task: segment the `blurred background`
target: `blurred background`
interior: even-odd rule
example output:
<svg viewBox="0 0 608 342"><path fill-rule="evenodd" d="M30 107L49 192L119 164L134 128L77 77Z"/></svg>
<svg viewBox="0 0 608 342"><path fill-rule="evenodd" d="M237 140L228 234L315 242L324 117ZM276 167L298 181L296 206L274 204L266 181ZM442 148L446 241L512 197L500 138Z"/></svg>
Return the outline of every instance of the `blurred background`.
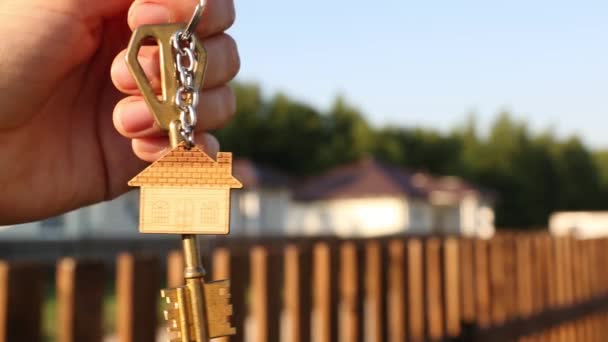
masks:
<svg viewBox="0 0 608 342"><path fill-rule="evenodd" d="M238 100L236 116L228 126L215 132L224 151L234 152L234 174L246 187L232 193L231 238L267 238L324 237L359 240L400 236L444 236L489 239L502 233L541 232L586 239L608 236L608 176L608 100L608 46L606 42L608 3L600 1L471 1L443 2L310 0L302 2L269 0L261 1L237 1L237 22L229 32L238 41L243 69L232 85ZM99 204L39 222L0 228L0 257L12 259L31 259L51 263L64 255L101 259L111 264L116 254L125 250L163 255L178 246L177 237L138 235L138 194L134 191L111 202ZM213 237L205 242L213 248Z"/></svg>
<svg viewBox="0 0 608 342"><path fill-rule="evenodd" d="M303 234L378 235L403 232L461 232L465 234L490 234L494 227L529 229L548 227L552 213L567 211L598 211L608 208L608 137L603 133L608 109L604 88L608 88L608 47L603 43L608 5L597 1L570 2L516 1L501 4L478 1L416 4L394 0L376 3L316 0L294 3L271 1L237 3L238 20L230 32L240 44L242 71L233 86L238 98L237 114L229 126L216 132L223 150L235 153L235 175L245 178L246 189L237 193L233 212L234 234ZM33 237L92 236L135 232L138 203L135 195L130 194L114 202L18 229L5 229L0 236L25 235ZM347 218L359 198L371 198L363 207L381 206L383 219L372 224L359 216ZM356 178L366 179L367 184L357 184ZM587 221L588 216L567 219ZM339 228L342 223L356 230ZM327 181L335 187L325 189Z"/></svg>

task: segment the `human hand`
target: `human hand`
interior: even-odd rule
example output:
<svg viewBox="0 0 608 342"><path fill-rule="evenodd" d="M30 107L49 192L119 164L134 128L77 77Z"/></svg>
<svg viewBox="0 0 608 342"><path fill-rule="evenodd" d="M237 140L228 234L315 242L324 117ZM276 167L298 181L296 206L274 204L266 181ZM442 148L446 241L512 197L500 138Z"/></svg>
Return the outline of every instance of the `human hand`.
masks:
<svg viewBox="0 0 608 342"><path fill-rule="evenodd" d="M154 120L126 66L124 55L132 29L144 24L189 21L198 0L109 0L97 1L75 0L7 0L0 3L0 32L5 33L0 43L0 167L0 224L11 224L44 218L100 201L113 198L127 191L127 181L150 162L158 158L168 147L169 141L154 124ZM227 84L238 72L239 60L236 43L224 32L234 22L234 4L232 0L209 0L196 34L208 51L207 75L201 96L196 141L213 154L218 150L218 142L204 131L221 127L235 112L235 99ZM153 85L160 90L157 48L147 47L140 51L140 63Z"/></svg>

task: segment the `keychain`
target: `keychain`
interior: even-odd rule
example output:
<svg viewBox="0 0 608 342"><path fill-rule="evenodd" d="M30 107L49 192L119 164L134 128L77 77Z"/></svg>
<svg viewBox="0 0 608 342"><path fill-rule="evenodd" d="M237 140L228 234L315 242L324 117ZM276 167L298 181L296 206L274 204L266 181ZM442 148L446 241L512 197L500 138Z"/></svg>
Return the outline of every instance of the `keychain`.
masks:
<svg viewBox="0 0 608 342"><path fill-rule="evenodd" d="M230 214L230 189L241 188L242 184L232 176L232 154L220 152L214 160L194 144L194 131L197 119L196 110L199 99L199 91L204 80L207 58L206 51L194 35L194 31L202 15L206 0L200 0L188 25L181 23L140 26L134 32L127 50L127 64L147 104L154 115L156 124L168 133L172 149L132 179L128 185L140 187L140 233L181 234L185 266L184 275L186 285L160 291L169 306L164 312L172 342L206 342L211 338L235 334L236 330L230 325L229 317L232 313L228 280L209 282L204 282L204 270L201 265L196 234L228 234ZM160 52L162 94L155 93L137 59L138 52L146 39L156 39Z"/></svg>

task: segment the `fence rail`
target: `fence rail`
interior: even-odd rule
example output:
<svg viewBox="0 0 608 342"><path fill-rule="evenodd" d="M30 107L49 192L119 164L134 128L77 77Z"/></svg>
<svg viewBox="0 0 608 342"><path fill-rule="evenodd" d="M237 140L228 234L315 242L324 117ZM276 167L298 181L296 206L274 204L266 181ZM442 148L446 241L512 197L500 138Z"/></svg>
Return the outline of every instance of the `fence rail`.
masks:
<svg viewBox="0 0 608 342"><path fill-rule="evenodd" d="M502 234L491 240L478 240L449 237L368 239L350 240L327 239L257 240L235 239L218 240L204 255L210 279L231 278L234 311L233 322L239 334L220 341L293 341L298 342L369 341L519 341L523 342L558 341L605 341L608 331L608 239L578 240L567 238L552 238L544 233ZM158 293L162 283L180 285L183 262L178 252L162 257L124 253L116 256L115 267L107 268L102 263L72 258L59 259L56 265L57 337L59 341L103 341L102 328L104 285L108 269L115 269L117 314L116 336L120 342L141 342L154 341L163 322L158 319ZM0 262L0 341L40 341L45 274L43 265L30 262ZM161 264L166 265L166 271L161 273Z"/></svg>

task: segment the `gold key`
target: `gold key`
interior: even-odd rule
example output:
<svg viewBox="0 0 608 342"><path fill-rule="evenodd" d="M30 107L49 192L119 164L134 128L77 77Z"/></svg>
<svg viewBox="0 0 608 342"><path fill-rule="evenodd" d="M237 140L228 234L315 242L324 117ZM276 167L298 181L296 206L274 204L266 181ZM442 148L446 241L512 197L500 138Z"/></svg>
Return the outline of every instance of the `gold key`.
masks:
<svg viewBox="0 0 608 342"><path fill-rule="evenodd" d="M229 281L223 280L203 284L206 303L207 325L208 338L213 338L232 335L236 333L236 329L230 325L229 318L232 314L232 307L229 303ZM168 323L167 331L170 335L170 342L187 342L192 341L191 336L196 333L194 327L188 319L188 306L187 302L188 294L188 287L180 287L176 288L162 290L161 295L165 300L168 308L162 312Z"/></svg>
<svg viewBox="0 0 608 342"><path fill-rule="evenodd" d="M203 269L201 265L196 234L228 234L230 214L230 189L243 187L241 183L232 176L232 154L219 152L215 160L195 145L193 139L199 93L204 77L207 59L205 50L192 33L204 9L204 2L198 5L189 25L181 24L146 25L134 30L127 52L127 63L146 102L154 115L156 124L168 133L172 149L130 181L128 185L141 187L140 198L140 232L181 234L185 267L184 274L185 286L162 290L161 294L167 305L164 315L167 322L171 342L208 342L210 338L235 334L236 330L230 325L229 318L232 314L228 280L205 283ZM137 59L138 52L146 39L153 39L159 44L161 71L162 94L156 95Z"/></svg>

